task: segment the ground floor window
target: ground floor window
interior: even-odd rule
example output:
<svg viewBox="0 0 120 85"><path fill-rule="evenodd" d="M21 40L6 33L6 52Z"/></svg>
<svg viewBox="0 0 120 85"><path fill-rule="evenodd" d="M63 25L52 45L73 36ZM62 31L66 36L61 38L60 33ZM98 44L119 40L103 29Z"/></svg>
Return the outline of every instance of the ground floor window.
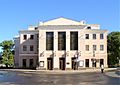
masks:
<svg viewBox="0 0 120 85"><path fill-rule="evenodd" d="M22 60L23 64L23 67L26 67L26 59L24 59Z"/></svg>
<svg viewBox="0 0 120 85"><path fill-rule="evenodd" d="M85 67L89 67L89 59L85 59Z"/></svg>

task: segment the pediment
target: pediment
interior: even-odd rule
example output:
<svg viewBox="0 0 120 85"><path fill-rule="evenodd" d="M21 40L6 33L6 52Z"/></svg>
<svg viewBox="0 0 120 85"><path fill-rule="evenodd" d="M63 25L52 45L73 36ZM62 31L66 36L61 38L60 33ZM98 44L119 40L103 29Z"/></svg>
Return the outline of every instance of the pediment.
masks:
<svg viewBox="0 0 120 85"><path fill-rule="evenodd" d="M62 18L59 18L47 21L42 23L41 25L80 25L81 23L73 20L61 17Z"/></svg>

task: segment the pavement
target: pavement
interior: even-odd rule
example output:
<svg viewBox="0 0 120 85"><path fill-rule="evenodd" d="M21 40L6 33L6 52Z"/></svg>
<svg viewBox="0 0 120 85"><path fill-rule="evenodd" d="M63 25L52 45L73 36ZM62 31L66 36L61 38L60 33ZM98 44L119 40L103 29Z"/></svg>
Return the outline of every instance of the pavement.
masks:
<svg viewBox="0 0 120 85"><path fill-rule="evenodd" d="M0 69L0 85L119 85L120 83L120 77L116 74L115 73L117 69L115 68L105 68L105 69L104 73L101 73L100 69L89 69L73 70L65 70L67 71L55 70L50 71L48 70L36 70L20 69Z"/></svg>
<svg viewBox="0 0 120 85"><path fill-rule="evenodd" d="M43 73L48 74L70 74L79 73L83 73L96 72L101 72L101 69L95 68L91 68L93 69L88 69L74 70L37 70L23 69L0 69L0 71L16 71L29 72L35 72L42 73L45 74ZM115 74L115 72L112 72L117 70L117 68L106 68L105 67L104 72L109 75ZM118 74L114 75L115 76Z"/></svg>

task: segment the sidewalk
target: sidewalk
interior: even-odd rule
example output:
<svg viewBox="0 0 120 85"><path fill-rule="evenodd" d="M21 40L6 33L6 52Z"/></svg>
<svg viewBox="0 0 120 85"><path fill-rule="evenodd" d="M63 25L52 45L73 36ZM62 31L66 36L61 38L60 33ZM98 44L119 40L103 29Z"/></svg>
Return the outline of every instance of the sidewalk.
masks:
<svg viewBox="0 0 120 85"><path fill-rule="evenodd" d="M23 69L0 69L0 71L15 71L28 72L39 72L44 73L57 74L62 74L66 73L64 74L75 73L80 73L93 72L101 72L101 69L95 68L96 69L91 68L93 69L88 69L74 70L37 70ZM104 72L105 71L106 72L116 70L116 68L105 68Z"/></svg>

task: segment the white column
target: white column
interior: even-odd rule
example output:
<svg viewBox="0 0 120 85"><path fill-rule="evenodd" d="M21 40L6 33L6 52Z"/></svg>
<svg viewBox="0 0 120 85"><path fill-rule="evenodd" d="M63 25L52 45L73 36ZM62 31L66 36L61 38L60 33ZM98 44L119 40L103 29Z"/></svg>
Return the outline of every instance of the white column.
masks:
<svg viewBox="0 0 120 85"><path fill-rule="evenodd" d="M69 53L70 53L70 31L66 31L66 69L71 69L71 57Z"/></svg>
<svg viewBox="0 0 120 85"><path fill-rule="evenodd" d="M58 47L58 32L56 31L54 31L54 52L53 65L53 69L55 70L59 69L59 56L57 55Z"/></svg>

